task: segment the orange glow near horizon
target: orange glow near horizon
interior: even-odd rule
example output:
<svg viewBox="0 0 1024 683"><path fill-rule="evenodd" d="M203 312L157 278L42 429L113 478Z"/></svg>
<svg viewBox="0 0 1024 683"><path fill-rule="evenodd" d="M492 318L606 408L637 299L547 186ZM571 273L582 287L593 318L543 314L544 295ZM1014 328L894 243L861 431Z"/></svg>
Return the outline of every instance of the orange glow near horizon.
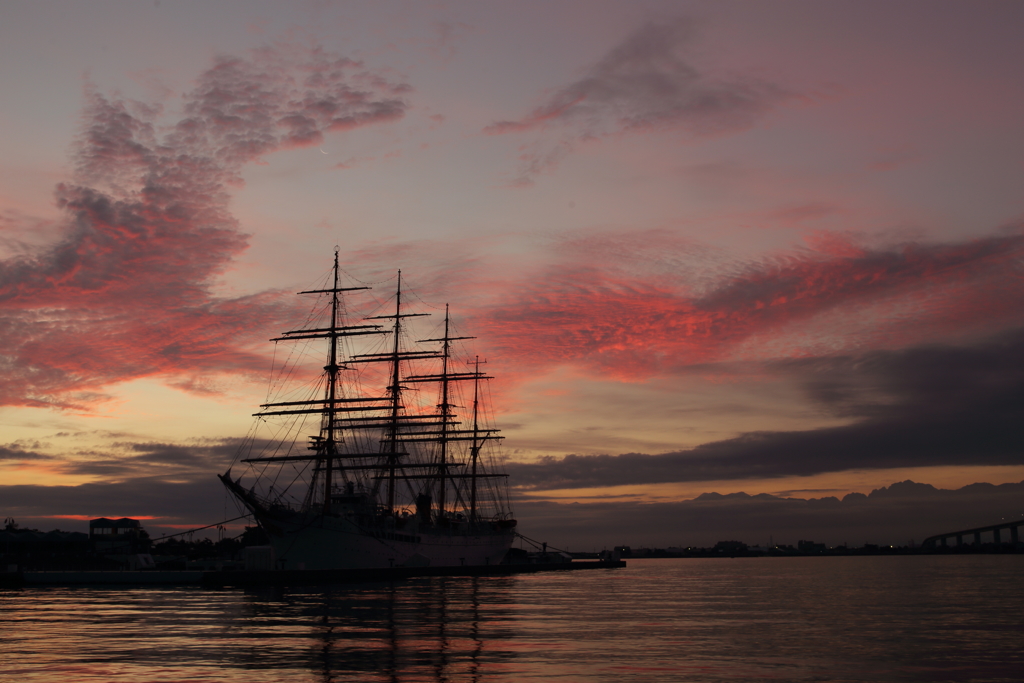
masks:
<svg viewBox="0 0 1024 683"><path fill-rule="evenodd" d="M784 477L769 479L725 480L615 486L611 487L525 491L518 493L524 500L566 503L627 502L648 504L691 500L705 493L718 493L722 494L745 493L752 496L766 494L786 498L819 498L829 496L841 498L851 493L870 494L873 490L889 486L896 482L909 480L934 486L939 489L955 490L967 484L980 482L996 484L1024 482L1024 466L1011 466L969 467L940 467L898 468L882 470L855 470L802 477Z"/></svg>

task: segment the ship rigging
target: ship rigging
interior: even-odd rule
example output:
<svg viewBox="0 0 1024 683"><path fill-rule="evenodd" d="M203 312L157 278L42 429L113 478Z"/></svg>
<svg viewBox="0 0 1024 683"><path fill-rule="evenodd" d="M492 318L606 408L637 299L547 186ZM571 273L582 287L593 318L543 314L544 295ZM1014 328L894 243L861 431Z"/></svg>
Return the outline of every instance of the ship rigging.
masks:
<svg viewBox="0 0 1024 683"><path fill-rule="evenodd" d="M439 335L408 342L410 324L430 313L410 312L403 302L401 271L397 276L392 311L352 321L344 296L369 286L341 286L337 251L325 285L298 293L327 301L304 327L282 333L274 342L326 343L326 361L312 392L300 398L278 389L256 415L256 427L270 427L271 437L260 436L255 428L238 458L256 479L247 485L231 477L231 470L219 477L243 507L249 510L266 530L280 559L302 568L397 566L404 564L485 564L499 562L511 543L515 523L507 499L507 475L497 471L497 445L503 437L484 417L483 391L490 376L482 372L478 355L459 367L455 346L474 338L456 335L447 304ZM286 363L278 374L289 378L297 371L296 363Z"/></svg>

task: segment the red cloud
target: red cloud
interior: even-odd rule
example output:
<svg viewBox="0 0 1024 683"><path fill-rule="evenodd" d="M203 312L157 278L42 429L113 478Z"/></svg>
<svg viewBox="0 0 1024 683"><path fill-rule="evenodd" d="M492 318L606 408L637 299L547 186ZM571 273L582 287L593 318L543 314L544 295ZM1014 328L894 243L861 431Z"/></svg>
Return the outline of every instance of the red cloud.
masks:
<svg viewBox="0 0 1024 683"><path fill-rule="evenodd" d="M249 60L225 56L199 78L195 90L185 97L184 116L161 136L159 108L90 94L76 156L80 181L57 186L57 202L67 218L63 238L50 248L0 262L0 368L0 404L67 405L114 382L154 375L186 376L209 371L240 372L264 363L247 350L253 316L275 320L284 310L272 293L230 300L211 295L212 280L246 247L246 239L228 208L229 188L239 183L242 166L280 148L319 143L325 131L350 128L399 118L407 108L401 98L408 86L391 83L353 61L316 50L301 52L282 48L262 50Z"/></svg>
<svg viewBox="0 0 1024 683"><path fill-rule="evenodd" d="M787 258L752 265L697 292L686 286L681 275L625 276L613 268L562 263L527 283L505 288L518 294L475 311L472 327L500 356L528 366L576 364L619 379L639 379L691 364L735 358L741 346L756 338L764 347L759 356L762 360L804 353L806 348L850 350L867 341L892 346L934 340L934 335L952 336L977 331L987 332L1019 325L1024 293L1020 265L1024 252L1024 236L1016 235L950 245L909 245L886 249L846 248L824 252L801 251ZM799 349L771 343L795 329L821 339L801 339Z"/></svg>

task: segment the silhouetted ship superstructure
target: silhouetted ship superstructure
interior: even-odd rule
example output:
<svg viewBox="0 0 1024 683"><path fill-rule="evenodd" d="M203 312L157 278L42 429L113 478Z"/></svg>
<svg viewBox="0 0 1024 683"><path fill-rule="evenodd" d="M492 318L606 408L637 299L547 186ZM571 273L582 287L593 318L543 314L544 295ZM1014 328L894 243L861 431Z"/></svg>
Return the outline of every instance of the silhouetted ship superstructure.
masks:
<svg viewBox="0 0 1024 683"><path fill-rule="evenodd" d="M409 313L403 307L400 270L391 314L370 316L350 325L343 294L370 287L339 287L338 254L324 287L299 293L319 295L317 304L303 329L288 331L272 342L326 343L326 364L314 383L305 385L305 393L286 393L300 361L283 365L270 385L274 400L262 405L254 427L237 459L250 467L251 482L233 478L230 471L218 477L267 532L279 565L289 569L333 569L414 566L494 565L503 559L514 537L515 522L508 503L506 474L495 472L497 430L486 426L483 397L487 376L480 371L479 357L466 363L455 355L455 344L472 338L453 336L447 305L441 333L427 339L409 341L407 323L429 313ZM369 346L356 352L350 348L359 340Z"/></svg>

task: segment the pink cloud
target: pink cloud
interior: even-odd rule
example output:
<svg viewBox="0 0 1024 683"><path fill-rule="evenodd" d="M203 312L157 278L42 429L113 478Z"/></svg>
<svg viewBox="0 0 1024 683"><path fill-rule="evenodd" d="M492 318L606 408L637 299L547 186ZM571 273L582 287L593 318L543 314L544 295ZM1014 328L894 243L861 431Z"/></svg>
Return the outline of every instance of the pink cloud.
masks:
<svg viewBox="0 0 1024 683"><path fill-rule="evenodd" d="M168 129L161 127L161 108L89 93L75 159L79 180L57 186L57 204L66 218L60 239L46 247L23 251L0 264L0 338L2 342L0 404L63 405L86 402L109 384L147 376L165 376L179 386L207 386L190 378L205 372L244 372L265 364L249 347L253 317L274 320L286 311L273 292L232 299L213 296L210 286L246 246L246 238L228 209L229 190L239 184L242 166L278 149L319 143L325 132L397 119L404 114L406 85L390 82L355 62L317 49L303 51L284 47L258 51L250 60L224 56L198 78L196 88L185 97L183 117Z"/></svg>
<svg viewBox="0 0 1024 683"><path fill-rule="evenodd" d="M783 101L794 96L780 86L750 78L718 78L697 68L686 55L696 36L691 22L678 19L673 21L646 24L611 50L580 79L561 88L526 116L515 120L499 121L485 128L484 133L493 135L512 134L559 129L564 136L552 145L562 153L538 151L522 162L515 185L525 185L579 142L615 134L661 129L680 131L692 137L716 136L745 130Z"/></svg>
<svg viewBox="0 0 1024 683"><path fill-rule="evenodd" d="M591 249L586 252L587 263L563 259L527 282L505 283L496 301L473 310L472 327L496 355L533 372L539 366L570 364L605 376L634 381L694 364L745 357L764 361L803 355L809 348L851 351L864 344L898 346L977 332L989 333L1019 325L1019 311L1024 302L1024 280L1019 271L1024 252L1024 236L1018 234L957 244L935 245L910 244L886 248L857 247L845 239L818 240L825 248L819 251L801 250L783 257L748 264L709 281L654 269L645 274L624 272L621 259L606 254L604 263ZM760 349L752 358L748 342L756 338Z"/></svg>

